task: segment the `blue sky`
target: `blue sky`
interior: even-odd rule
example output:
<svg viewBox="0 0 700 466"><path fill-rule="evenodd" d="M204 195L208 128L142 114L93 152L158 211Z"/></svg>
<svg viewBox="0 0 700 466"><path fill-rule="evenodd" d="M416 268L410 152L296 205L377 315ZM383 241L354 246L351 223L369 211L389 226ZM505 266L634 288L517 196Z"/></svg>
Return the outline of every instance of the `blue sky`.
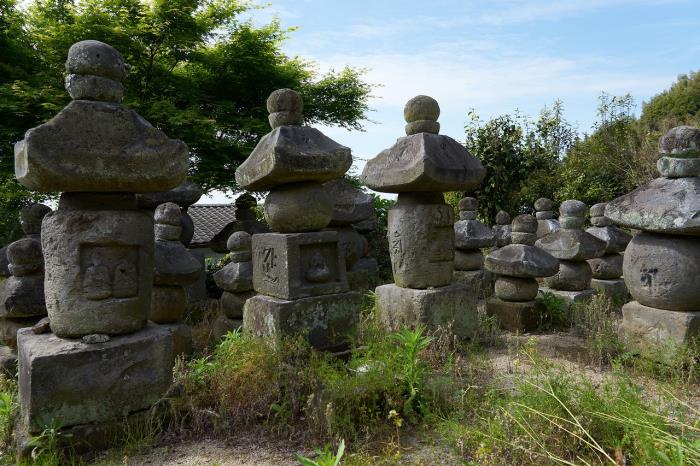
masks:
<svg viewBox="0 0 700 466"><path fill-rule="evenodd" d="M602 91L617 95L629 93L636 99L638 114L642 102L671 85L679 74L700 69L700 0L462 0L403 1L363 0L272 0L269 6L252 14L253 20L260 25L278 17L283 27L297 27L283 47L287 54L313 60L321 73L348 65L367 69L366 80L383 86L375 89L370 104L374 111L368 116L377 123L366 123L364 132L351 132L337 128L320 128L328 135L353 150L357 172L365 165L362 159L372 158L403 134L403 104L414 95L425 94L435 97L441 105L441 132L461 141L468 110L473 107L483 119L517 109L533 118L544 105L559 99L563 100L566 118L582 131L588 131L596 118L597 98Z"/></svg>

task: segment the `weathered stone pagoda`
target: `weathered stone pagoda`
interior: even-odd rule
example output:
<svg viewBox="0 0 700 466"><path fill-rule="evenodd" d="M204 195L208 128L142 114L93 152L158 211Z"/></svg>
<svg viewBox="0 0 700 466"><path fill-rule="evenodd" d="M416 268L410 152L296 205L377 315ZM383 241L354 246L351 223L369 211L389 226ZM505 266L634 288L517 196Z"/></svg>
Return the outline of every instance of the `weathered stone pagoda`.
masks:
<svg viewBox="0 0 700 466"><path fill-rule="evenodd" d="M395 283L379 286L376 290L377 313L384 326L393 329L424 324L433 328L450 326L457 335L469 336L476 326L476 313L470 311L478 297L478 291L459 284L452 284L455 251L454 215L451 207L445 203L443 191L473 191L485 177L485 168L465 147L450 137L438 134L440 125L437 121L440 111L438 103L429 96L417 96L407 103L404 110L407 136L399 138L393 146L385 150L366 164L362 176L363 182L374 191L398 193L398 202L388 213L388 237L393 274Z"/></svg>
<svg viewBox="0 0 700 466"><path fill-rule="evenodd" d="M546 198L540 198L535 201L534 206L536 211L535 215L538 224L537 235L538 239L543 237L560 229L560 223L555 219L554 205L553 200Z"/></svg>
<svg viewBox="0 0 700 466"><path fill-rule="evenodd" d="M45 264L45 296L50 326L18 331L19 382L21 423L30 434L41 432L46 423L59 422L67 440L73 443L90 442L129 417L146 411L163 396L171 383L174 352L172 332L164 327L146 323L151 309L154 274L154 225L152 216L138 208L135 193L167 191L182 182L188 169L188 148L183 142L171 139L121 103L123 91L122 81L130 69L119 52L107 44L90 40L71 45L66 63L66 88L73 100L51 120L26 132L24 139L15 145L15 171L18 181L31 190L61 193L58 209L43 218L41 239Z"/></svg>
<svg viewBox="0 0 700 466"><path fill-rule="evenodd" d="M621 277L623 272L623 252L631 239L630 235L614 225L611 220L604 216L605 203L594 204L590 209L590 218L592 226L585 231L606 243L605 254L601 257L587 260L592 270L591 288L620 300L624 300L629 295L624 281Z"/></svg>
<svg viewBox="0 0 700 466"><path fill-rule="evenodd" d="M232 234L227 241L227 247L230 252L231 262L214 274L215 283L224 290L220 299L220 314L215 325L217 335L221 335L240 327L242 323L244 306L247 300L255 295L253 284L252 235L244 231L239 231Z"/></svg>
<svg viewBox="0 0 700 466"><path fill-rule="evenodd" d="M624 253L623 270L624 280L634 300L622 306L623 318L620 329L630 344L642 346L646 343L680 344L700 333L700 129L681 125L670 130L661 139L657 167L661 176L629 193L610 202L605 209L605 216L621 226L643 231L633 237Z"/></svg>
<svg viewBox="0 0 700 466"><path fill-rule="evenodd" d="M495 220L496 223L493 227L494 233L495 231L496 242L495 246L499 248L507 245L511 243L511 234L512 230L511 221L511 215L502 210L497 213Z"/></svg>
<svg viewBox="0 0 700 466"><path fill-rule="evenodd" d="M541 291L551 293L563 299L568 304L591 298L596 291L590 287L592 272L587 260L602 256L606 247L605 242L582 230L585 221L586 207L583 202L576 200L566 200L560 206L560 216L559 220L561 228L537 240L535 245L560 260L559 270L557 274L544 279Z"/></svg>
<svg viewBox="0 0 700 466"><path fill-rule="evenodd" d="M538 293L537 277L548 277L556 274L559 269L559 261L547 252L534 246L538 226L538 222L532 215L525 214L515 217L512 226L512 243L492 252L485 259L485 268L496 275L494 290L495 296L487 300L487 312L497 317L502 327L511 331L529 331L537 328L541 320L543 308L541 303L535 299Z"/></svg>
<svg viewBox="0 0 700 466"><path fill-rule="evenodd" d="M243 314L244 328L258 335L271 335L307 333L311 344L319 350L345 346L347 334L356 326L362 294L349 291L345 260L346 254L339 244L339 234L335 231L323 231L332 220L335 201L322 183L342 177L351 166L352 160L350 149L335 142L316 129L303 125L303 100L294 90L282 89L272 93L266 102L272 131L263 137L246 161L235 171L238 185L250 191L269 191L264 204L265 217L273 233L257 234L252 237L253 287L258 294L246 301Z"/></svg>
<svg viewBox="0 0 700 466"><path fill-rule="evenodd" d="M460 219L454 224L456 248L454 262L453 282L462 284L478 290L480 295L484 285L484 257L481 249L493 246L496 242L496 232L488 226L477 220L478 200L472 197L464 197L458 203Z"/></svg>

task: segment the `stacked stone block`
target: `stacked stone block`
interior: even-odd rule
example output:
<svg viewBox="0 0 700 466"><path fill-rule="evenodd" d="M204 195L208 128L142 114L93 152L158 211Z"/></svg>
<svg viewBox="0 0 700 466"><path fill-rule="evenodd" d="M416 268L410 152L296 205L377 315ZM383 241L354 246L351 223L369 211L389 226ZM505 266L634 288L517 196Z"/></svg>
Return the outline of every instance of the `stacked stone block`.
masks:
<svg viewBox="0 0 700 466"><path fill-rule="evenodd" d="M547 198L540 198L535 201L534 206L536 211L535 215L538 223L537 236L538 239L543 237L560 229L560 223L555 219L554 204L552 200Z"/></svg>
<svg viewBox="0 0 700 466"><path fill-rule="evenodd" d="M177 204L169 202L158 206L154 212L155 230L154 266L154 283L149 320L158 324L167 325L174 334L175 350L177 354L191 352L191 328L182 322L187 305L186 287L195 281L203 272L200 262L193 256L189 252L182 243L182 216L181 209Z"/></svg>
<svg viewBox="0 0 700 466"><path fill-rule="evenodd" d="M495 296L487 300L487 312L497 317L502 327L511 331L528 331L536 329L540 322L543 310L540 302L535 299L538 293L538 283L536 278L553 276L559 269L559 261L547 252L534 246L538 224L537 220L530 215L524 214L515 218L512 225L512 243L492 252L485 259L485 268L496 275L494 290Z"/></svg>
<svg viewBox="0 0 700 466"><path fill-rule="evenodd" d="M455 253L453 278L455 283L460 283L477 290L479 296L485 286L483 269L484 259L481 249L493 246L496 241L496 232L477 219L478 202L476 198L470 197L464 197L458 203L460 220L454 224L455 238Z"/></svg>
<svg viewBox="0 0 700 466"><path fill-rule="evenodd" d="M215 283L224 290L220 299L220 307L221 313L216 322L217 331L215 333L219 335L240 327L242 323L244 306L247 300L255 295L253 284L252 239L251 235L244 231L234 232L228 239L227 246L230 252L231 262L214 274Z"/></svg>
<svg viewBox="0 0 700 466"><path fill-rule="evenodd" d="M45 265L45 297L50 325L18 331L19 382L21 422L30 433L39 433L46 422L59 421L67 439L77 444L99 431L124 422L125 417L148 409L163 396L171 383L174 354L173 334L167 328L146 323L151 309L154 274L154 217L139 209L135 193L167 191L182 182L188 169L188 149L183 142L170 139L120 102L124 91L121 82L130 70L118 50L95 40L75 43L68 52L66 87L73 100L49 121L26 132L24 139L15 145L15 171L18 181L33 191L61 192L58 209L43 218L41 239Z"/></svg>
<svg viewBox="0 0 700 466"><path fill-rule="evenodd" d="M560 229L537 240L535 245L560 260L560 264L558 273L543 280L544 287L540 291L551 293L563 299L569 304L590 298L595 294L595 290L590 287L592 272L587 260L602 256L606 247L605 242L582 230L585 221L586 207L583 202L576 200L567 200L560 205Z"/></svg>
<svg viewBox="0 0 700 466"><path fill-rule="evenodd" d="M361 299L360 293L350 292L346 273L345 252L339 245L339 234L335 231L323 231L331 223L335 203L323 183L343 176L353 162L350 149L338 144L314 128L303 126L303 100L297 92L287 89L272 92L267 102L272 131L263 137L249 157L235 172L238 185L250 191L269 191L264 204L265 217L273 233L257 234L252 238L253 270L253 287L258 294L246 301L244 308L244 328L258 335L274 335L306 333L311 344L318 349L330 349L346 345L346 336L356 325Z"/></svg>
<svg viewBox="0 0 700 466"><path fill-rule="evenodd" d="M613 225L612 221L604 216L605 203L594 204L590 209L591 227L585 231L607 243L603 257L587 260L592 270L591 288L620 300L627 298L628 292L624 281L621 277L623 272L623 252L631 239L630 235Z"/></svg>
<svg viewBox="0 0 700 466"><path fill-rule="evenodd" d="M680 344L700 334L700 129L681 125L670 130L661 139L657 168L661 176L608 204L605 209L605 215L618 225L643 231L632 238L625 251L623 263L624 280L634 300L622 306L623 317L620 330L632 346L643 346L648 343Z"/></svg>
<svg viewBox="0 0 700 466"><path fill-rule="evenodd" d="M367 163L362 175L363 182L374 191L399 193L397 203L388 213L388 237L393 274L395 283L381 286L376 289L377 309L378 317L387 329L399 329L405 326L427 325L432 328L451 326L453 331L460 336L470 336L475 328L478 291L459 284L452 284L454 266L455 242L453 211L445 202L443 191L470 191L476 188L485 176L485 169L477 159L471 156L466 148L453 139L439 134L438 118L440 111L438 103L429 96L417 96L407 103L404 110L407 136L398 139L395 144Z"/></svg>

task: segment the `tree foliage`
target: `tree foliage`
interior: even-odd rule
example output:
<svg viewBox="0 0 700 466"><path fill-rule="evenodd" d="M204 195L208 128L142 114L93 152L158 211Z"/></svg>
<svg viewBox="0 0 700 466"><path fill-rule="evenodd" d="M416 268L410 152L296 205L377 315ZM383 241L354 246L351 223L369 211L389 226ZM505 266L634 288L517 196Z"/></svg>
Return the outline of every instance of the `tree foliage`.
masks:
<svg viewBox="0 0 700 466"><path fill-rule="evenodd" d="M241 18L252 8L251 3L236 0L36 0L20 12L14 0L0 0L0 105L3 115L0 137L1 175L5 181L12 177L12 142L19 140L26 130L52 116L70 100L63 87L64 64L68 48L75 42L87 39L101 40L116 47L131 65L131 73L125 83L125 103L172 137L186 141L191 151L190 177L207 189L236 189L234 171L269 129L265 104L267 96L275 89L286 87L298 90L305 99L305 118L308 123L321 123L360 130L367 113L371 86L362 80L363 70L349 68L319 76L312 62L283 54L281 47L291 30L282 28L277 20L261 27ZM26 202L28 193L13 185L18 197ZM0 206L9 212L10 205Z"/></svg>
<svg viewBox="0 0 700 466"><path fill-rule="evenodd" d="M671 119L680 122L698 121L700 117L700 73L692 72L688 74L680 75L675 83L668 89L655 96L642 106L640 121L642 127L652 131L658 131L663 129L665 121Z"/></svg>

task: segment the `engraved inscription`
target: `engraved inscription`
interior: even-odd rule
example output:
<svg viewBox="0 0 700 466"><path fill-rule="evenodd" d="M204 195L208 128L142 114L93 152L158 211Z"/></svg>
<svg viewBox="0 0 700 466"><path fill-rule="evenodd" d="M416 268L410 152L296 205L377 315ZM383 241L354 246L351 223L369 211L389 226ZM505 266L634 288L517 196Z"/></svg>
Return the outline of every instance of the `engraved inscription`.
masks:
<svg viewBox="0 0 700 466"><path fill-rule="evenodd" d="M279 279L275 273L277 265L277 257L275 253L275 250L272 246L267 248L263 248L259 250L258 257L261 267L263 274L263 280L269 283L276 283Z"/></svg>
<svg viewBox="0 0 700 466"><path fill-rule="evenodd" d="M139 291L139 272L138 268L139 246L121 245L98 245L86 243L80 245L80 252L82 284L83 293L86 299L95 301L113 298L129 298L137 296Z"/></svg>

